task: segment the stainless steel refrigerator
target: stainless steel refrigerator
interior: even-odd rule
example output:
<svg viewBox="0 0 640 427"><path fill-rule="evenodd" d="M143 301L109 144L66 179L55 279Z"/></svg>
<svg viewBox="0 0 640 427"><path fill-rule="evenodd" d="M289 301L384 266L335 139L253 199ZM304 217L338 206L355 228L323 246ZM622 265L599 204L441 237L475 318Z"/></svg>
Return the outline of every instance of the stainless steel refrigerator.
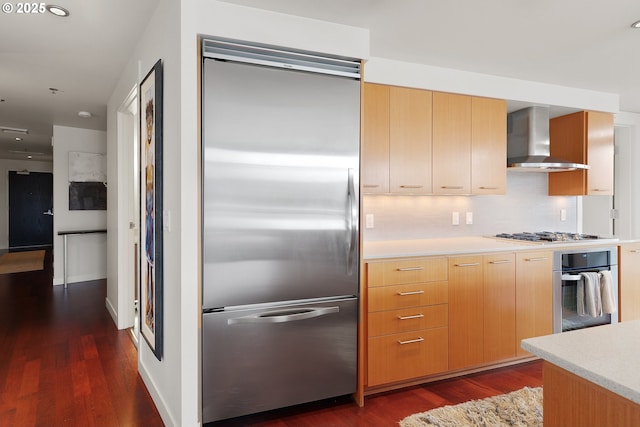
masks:
<svg viewBox="0 0 640 427"><path fill-rule="evenodd" d="M360 79L258 64L232 58L224 60L204 58L202 78L203 173L202 384L203 423L353 393L356 389L359 259L358 250Z"/></svg>

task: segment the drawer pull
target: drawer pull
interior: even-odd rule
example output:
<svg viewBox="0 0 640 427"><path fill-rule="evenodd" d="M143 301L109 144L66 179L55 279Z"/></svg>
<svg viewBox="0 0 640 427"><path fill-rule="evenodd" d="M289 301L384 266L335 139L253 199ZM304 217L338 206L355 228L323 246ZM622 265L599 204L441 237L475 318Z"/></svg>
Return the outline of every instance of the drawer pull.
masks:
<svg viewBox="0 0 640 427"><path fill-rule="evenodd" d="M541 257L539 258L527 258L523 260L528 261L535 262L540 261L544 261L548 259L545 257Z"/></svg>
<svg viewBox="0 0 640 427"><path fill-rule="evenodd" d="M406 320L422 318L424 317L424 314L421 313L419 314L407 316L398 316L398 319L401 320Z"/></svg>
<svg viewBox="0 0 640 427"><path fill-rule="evenodd" d="M462 189L465 187L461 186L441 186L442 189Z"/></svg>
<svg viewBox="0 0 640 427"><path fill-rule="evenodd" d="M402 271L400 272L409 271L419 271L424 270L424 267L406 267L404 268L397 268L397 271Z"/></svg>
<svg viewBox="0 0 640 427"><path fill-rule="evenodd" d="M420 294L424 294L425 291L423 290L417 290L419 291L401 292L397 292L397 295L402 296L416 295Z"/></svg>
<svg viewBox="0 0 640 427"><path fill-rule="evenodd" d="M376 184L375 184L364 184L363 187L366 188L376 188L380 186Z"/></svg>
<svg viewBox="0 0 640 427"><path fill-rule="evenodd" d="M608 189L602 189L594 188L596 189L592 189L591 191L598 192L605 192L610 190Z"/></svg>
<svg viewBox="0 0 640 427"><path fill-rule="evenodd" d="M631 253L640 253L640 249L635 249L633 250L628 251Z"/></svg>
<svg viewBox="0 0 640 427"><path fill-rule="evenodd" d="M494 186L493 187L487 186L486 186L480 186L479 189L488 190L495 190L499 188Z"/></svg>
<svg viewBox="0 0 640 427"><path fill-rule="evenodd" d="M401 345L416 343L418 343L424 341L424 338L420 337L416 338L418 339L415 339L403 341L398 340L398 343Z"/></svg>
<svg viewBox="0 0 640 427"><path fill-rule="evenodd" d="M459 264L454 264L454 266L459 267L466 267L477 266L480 264L478 263L457 263Z"/></svg>
<svg viewBox="0 0 640 427"><path fill-rule="evenodd" d="M400 185L400 188L415 189L419 188L423 188L423 186L421 185Z"/></svg>
<svg viewBox="0 0 640 427"><path fill-rule="evenodd" d="M510 260L497 260L495 261L491 261L488 263L493 264L509 264L513 262Z"/></svg>

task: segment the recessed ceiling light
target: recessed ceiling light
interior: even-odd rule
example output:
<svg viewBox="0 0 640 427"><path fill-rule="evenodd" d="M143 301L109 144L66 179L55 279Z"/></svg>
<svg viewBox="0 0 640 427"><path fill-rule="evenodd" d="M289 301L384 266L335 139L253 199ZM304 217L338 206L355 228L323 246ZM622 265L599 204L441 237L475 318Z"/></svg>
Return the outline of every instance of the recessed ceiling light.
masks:
<svg viewBox="0 0 640 427"><path fill-rule="evenodd" d="M631 28L640 28L640 20L637 21L631 24Z"/></svg>
<svg viewBox="0 0 640 427"><path fill-rule="evenodd" d="M49 12L57 16L62 17L68 17L70 14L68 10L59 6L55 5L47 5L46 8Z"/></svg>
<svg viewBox="0 0 640 427"><path fill-rule="evenodd" d="M88 118L92 117L92 114L90 112L84 111L80 111L77 113L79 117L84 118Z"/></svg>

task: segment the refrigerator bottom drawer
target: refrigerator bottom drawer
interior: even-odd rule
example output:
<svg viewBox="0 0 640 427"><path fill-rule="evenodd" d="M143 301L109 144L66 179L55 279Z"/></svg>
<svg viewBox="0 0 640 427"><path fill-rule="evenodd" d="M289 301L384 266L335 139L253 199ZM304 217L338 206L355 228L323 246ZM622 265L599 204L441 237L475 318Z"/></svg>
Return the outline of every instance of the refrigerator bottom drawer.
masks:
<svg viewBox="0 0 640 427"><path fill-rule="evenodd" d="M203 314L202 367L202 385L203 423L215 421L352 393L356 391L357 357L357 326L358 298L349 298L315 304L311 303L256 310L251 309Z"/></svg>

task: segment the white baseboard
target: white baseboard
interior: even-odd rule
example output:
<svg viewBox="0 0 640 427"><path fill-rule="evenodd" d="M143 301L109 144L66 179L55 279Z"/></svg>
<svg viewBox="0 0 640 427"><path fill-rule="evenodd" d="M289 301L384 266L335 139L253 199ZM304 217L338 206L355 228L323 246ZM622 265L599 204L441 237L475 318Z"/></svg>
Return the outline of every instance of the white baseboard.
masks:
<svg viewBox="0 0 640 427"><path fill-rule="evenodd" d="M166 427L177 427L179 425L173 418L164 400L158 391L154 383L146 369L140 357L138 359L138 371L163 421ZM143 343L143 340L139 341Z"/></svg>
<svg viewBox="0 0 640 427"><path fill-rule="evenodd" d="M124 329L119 327L118 321L118 317L117 312L114 307L107 295L105 299L105 305L107 310L111 316L114 322L118 329Z"/></svg>

